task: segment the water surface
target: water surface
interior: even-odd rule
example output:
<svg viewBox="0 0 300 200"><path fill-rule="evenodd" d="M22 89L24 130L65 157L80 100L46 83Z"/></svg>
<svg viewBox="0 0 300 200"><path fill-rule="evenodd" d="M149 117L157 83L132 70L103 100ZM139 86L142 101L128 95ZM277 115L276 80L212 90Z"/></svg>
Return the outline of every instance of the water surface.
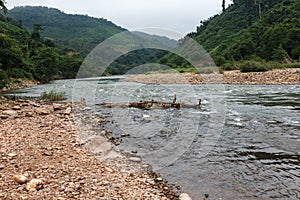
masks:
<svg viewBox="0 0 300 200"><path fill-rule="evenodd" d="M117 138L122 132L130 133L129 137L122 138L122 143L117 148L129 153L135 148L144 161L151 164L155 170L172 183L181 185L183 191L188 192L195 199L203 199L204 194L209 194L211 199L300 199L300 85L294 85L155 85L147 85L120 81L121 76L115 79L96 79L76 81L72 80L63 80L18 91L18 95L32 96L37 97L41 92L52 90L65 92L70 100L78 100L83 97L95 111L100 111L115 123L106 126L114 130L113 135ZM119 102L150 100L172 101L176 92L178 101L196 105L199 97L204 102L201 110L194 109L142 110L134 108L117 108L109 109L95 106L95 103L112 101ZM209 152L205 152L208 148Z"/></svg>

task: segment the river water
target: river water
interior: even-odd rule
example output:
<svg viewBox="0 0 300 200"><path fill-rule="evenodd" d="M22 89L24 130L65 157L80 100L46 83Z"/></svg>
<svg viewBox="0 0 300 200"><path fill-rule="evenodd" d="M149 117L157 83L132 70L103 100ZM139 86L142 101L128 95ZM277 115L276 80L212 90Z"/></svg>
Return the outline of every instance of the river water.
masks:
<svg viewBox="0 0 300 200"><path fill-rule="evenodd" d="M112 129L114 138L125 132L131 135L123 138L121 144L115 148L128 153L135 149L144 162L151 164L154 170L159 173L171 183L182 185L182 191L189 193L195 199L203 199L205 194L209 194L209 199L300 199L300 85L148 85L124 82L121 77L100 79L68 80L56 81L50 84L37 86L17 91L17 95L38 97L44 91L65 91L69 100L77 101L84 97L88 105L96 112L100 111L114 122L106 125L108 129ZM195 105L201 97L203 104L201 109L192 109L142 110L134 108L105 108L95 105L95 103L106 102L124 102L146 100L172 101L175 93L178 101Z"/></svg>

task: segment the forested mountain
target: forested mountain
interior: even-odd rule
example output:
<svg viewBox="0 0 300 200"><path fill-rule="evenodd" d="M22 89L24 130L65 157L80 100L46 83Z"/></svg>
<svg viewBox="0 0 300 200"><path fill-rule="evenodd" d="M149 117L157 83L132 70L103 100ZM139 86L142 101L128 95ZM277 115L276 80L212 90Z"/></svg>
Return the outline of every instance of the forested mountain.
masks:
<svg viewBox="0 0 300 200"><path fill-rule="evenodd" d="M89 52L96 46L106 39L118 33L125 31L127 30L120 27L105 19L100 19L82 15L73 15L64 13L57 9L44 7L24 6L26 7L18 7L11 9L6 16L17 20L19 26L25 27L29 30L33 29L35 25L40 25L40 31L47 40L53 42L59 51L59 52L64 53L79 54L78 56L84 59ZM143 49L132 52L129 52L112 63L105 73L107 75L123 74L134 67L145 63L154 62L158 62L167 52L151 49ZM133 37L135 41L143 41L163 45L176 46L177 41L164 37L135 32ZM130 45L131 41L129 41L125 38L123 38L124 45Z"/></svg>
<svg viewBox="0 0 300 200"><path fill-rule="evenodd" d="M104 40L116 34L126 30L104 19L99 19L81 15L69 15L53 8L24 6L12 9L6 14L0 11L0 88L10 83L19 79L28 79L37 80L44 84L54 79L69 78L75 78L84 58L93 48ZM135 50L131 52L127 52L122 56L113 62L109 68L104 73L104 75L117 74L123 74L132 68L136 66L151 62L156 62L168 52L154 49L140 48L132 46L131 42L135 41L140 44L147 46L147 44L155 44L163 46L176 46L177 42L164 37L135 32L127 34L128 38L121 38L120 47L128 47L140 50ZM113 51L118 52L120 48L110 46L109 48ZM102 74L93 73L93 76Z"/></svg>
<svg viewBox="0 0 300 200"><path fill-rule="evenodd" d="M95 18L83 15L77 15L67 14L57 9L53 8L42 7L28 6L22 7L16 7L10 10L7 16L17 20L21 21L22 25L29 30L33 30L34 24L40 24L43 29L43 35L48 38L53 40L53 41L60 50L67 52L71 51L75 52L79 52L85 56L87 54L97 45L104 40L108 38L117 33L124 31L125 29L120 27L105 19L101 18Z"/></svg>
<svg viewBox="0 0 300 200"><path fill-rule="evenodd" d="M262 62L266 62L273 61L281 63L299 62L300 50L300 0L233 0L233 3L221 13L201 22L196 31L186 35L192 38L199 42L210 54L214 59L217 65L223 65L229 62L236 61L250 60ZM164 62L174 62L176 56L168 56L161 60Z"/></svg>

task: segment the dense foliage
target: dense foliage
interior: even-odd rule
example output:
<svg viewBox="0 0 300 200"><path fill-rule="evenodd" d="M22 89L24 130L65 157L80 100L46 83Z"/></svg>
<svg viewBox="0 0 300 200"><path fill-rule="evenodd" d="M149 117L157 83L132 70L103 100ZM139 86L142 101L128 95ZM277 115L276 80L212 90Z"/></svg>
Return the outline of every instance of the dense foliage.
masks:
<svg viewBox="0 0 300 200"><path fill-rule="evenodd" d="M5 86L15 79L26 79L37 80L44 84L56 78L69 78L68 74L71 69L78 70L83 59L78 58L75 56L69 56L65 54L59 54L59 53L52 42L42 37L41 33L42 27L39 25L34 25L33 31L30 33L25 29L20 26L19 22L6 18L1 15L0 20L0 88ZM15 25L19 23L19 27Z"/></svg>
<svg viewBox="0 0 300 200"><path fill-rule="evenodd" d="M193 38L205 48L213 58L217 66L222 65L226 67L230 63L247 64L250 71L249 66L254 66L253 63L261 62L262 65L267 62L289 63L299 61L300 51L300 0L264 0L260 1L250 0L233 0L233 4L231 5L221 13L201 22L195 31L186 36ZM161 62L167 62L174 63L173 61L179 59L169 55L164 57ZM265 67L252 67L253 71L264 71ZM251 65L243 60L251 60ZM179 62L178 65L186 65L182 62Z"/></svg>

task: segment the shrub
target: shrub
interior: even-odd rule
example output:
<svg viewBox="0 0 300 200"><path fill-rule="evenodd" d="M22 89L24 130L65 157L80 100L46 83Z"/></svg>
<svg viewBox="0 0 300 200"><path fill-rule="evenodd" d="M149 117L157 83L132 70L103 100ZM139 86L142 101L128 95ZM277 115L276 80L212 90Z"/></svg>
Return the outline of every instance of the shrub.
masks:
<svg viewBox="0 0 300 200"><path fill-rule="evenodd" d="M17 68L13 68L9 70L8 69L7 74L8 76L14 78L22 78L20 79L26 78L32 80L33 80L33 76L30 72L23 70L25 69Z"/></svg>
<svg viewBox="0 0 300 200"><path fill-rule="evenodd" d="M296 63L294 63L284 64L284 67L289 68L300 68L300 62Z"/></svg>
<svg viewBox="0 0 300 200"><path fill-rule="evenodd" d="M213 58L216 66L220 66L225 65L227 61L226 60L223 56L217 56L213 57Z"/></svg>
<svg viewBox="0 0 300 200"><path fill-rule="evenodd" d="M63 100L67 99L65 93L63 92L56 92L52 90L53 91L48 92L44 92L40 95L40 99L44 100L55 101Z"/></svg>
<svg viewBox="0 0 300 200"><path fill-rule="evenodd" d="M251 60L252 61L244 61L238 64L239 68L241 72L261 72L268 71L268 68L266 64L265 63Z"/></svg>
<svg viewBox="0 0 300 200"><path fill-rule="evenodd" d="M237 70L238 68L239 67L235 64L231 63L226 63L220 67L222 68L220 69L225 70Z"/></svg>
<svg viewBox="0 0 300 200"><path fill-rule="evenodd" d="M9 82L7 74L3 69L0 69L0 88L1 88L5 87L8 83Z"/></svg>

